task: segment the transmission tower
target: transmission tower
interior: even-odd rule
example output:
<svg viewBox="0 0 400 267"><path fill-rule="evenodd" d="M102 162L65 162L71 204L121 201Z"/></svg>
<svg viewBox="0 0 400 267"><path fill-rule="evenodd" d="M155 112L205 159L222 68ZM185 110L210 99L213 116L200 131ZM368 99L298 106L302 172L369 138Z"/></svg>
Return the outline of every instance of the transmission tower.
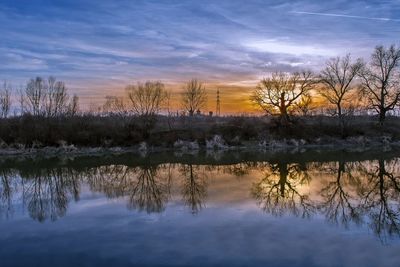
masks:
<svg viewBox="0 0 400 267"><path fill-rule="evenodd" d="M217 89L217 93L216 104L216 115L219 116L220 116L220 93L219 89Z"/></svg>

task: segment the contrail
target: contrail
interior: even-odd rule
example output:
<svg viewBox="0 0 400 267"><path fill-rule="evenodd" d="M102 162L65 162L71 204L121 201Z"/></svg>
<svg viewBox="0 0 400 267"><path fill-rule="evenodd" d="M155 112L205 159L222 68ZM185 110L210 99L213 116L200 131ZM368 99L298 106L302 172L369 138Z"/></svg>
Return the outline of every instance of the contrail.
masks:
<svg viewBox="0 0 400 267"><path fill-rule="evenodd" d="M377 21L391 21L400 22L400 19L383 18L379 17L370 17L351 15L340 14L328 13L324 13L310 12L298 11L294 11L289 13L301 14L312 15L322 16L339 17L349 18L356 19L379 20Z"/></svg>

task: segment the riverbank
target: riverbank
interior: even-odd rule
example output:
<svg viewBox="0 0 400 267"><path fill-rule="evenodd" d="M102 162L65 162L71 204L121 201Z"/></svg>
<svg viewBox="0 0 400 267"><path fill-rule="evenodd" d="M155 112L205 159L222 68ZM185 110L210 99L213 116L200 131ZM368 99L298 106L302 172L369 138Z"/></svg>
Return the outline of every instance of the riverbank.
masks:
<svg viewBox="0 0 400 267"><path fill-rule="evenodd" d="M314 149L334 149L365 150L384 147L395 147L400 146L400 117L388 117L384 125L379 125L374 116L347 116L344 131L341 131L336 118L328 116L295 116L288 125L282 125L272 117L255 117L247 116L223 117L199 116L195 117L177 116L157 116L151 128L143 129L139 118L132 116L103 116L83 115L83 116L50 118L29 116L15 117L0 120L0 156L22 156L93 155L102 154L137 153L141 154L160 151L172 151L178 153L198 153L198 151L229 151L233 150L248 151L268 151Z"/></svg>
<svg viewBox="0 0 400 267"><path fill-rule="evenodd" d="M247 141L239 141L234 145L229 145L220 135L216 135L202 144L197 141L190 141L178 140L171 146L152 145L144 142L132 146L86 147L79 147L62 143L58 146L34 147L25 147L20 144L8 147L3 144L0 150L0 157L46 157L69 156L89 156L114 155L130 153L141 155L160 152L173 152L179 154L196 154L204 152L209 153L229 153L230 151L253 152L297 152L307 150L328 151L343 150L351 152L354 151L362 152L376 149L383 150L400 149L400 141L393 140L388 136L369 138L363 136L347 138L348 139L320 138L316 139L312 142L301 139L294 139Z"/></svg>

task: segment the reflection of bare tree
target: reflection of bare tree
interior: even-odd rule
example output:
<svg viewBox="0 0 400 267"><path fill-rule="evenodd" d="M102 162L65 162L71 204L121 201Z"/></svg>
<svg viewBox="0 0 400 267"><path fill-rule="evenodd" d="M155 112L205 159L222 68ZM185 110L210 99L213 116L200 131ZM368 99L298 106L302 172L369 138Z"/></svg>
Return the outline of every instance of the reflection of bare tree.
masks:
<svg viewBox="0 0 400 267"><path fill-rule="evenodd" d="M30 176L26 183L24 183L23 193L24 203L28 203L28 209L29 213L32 218L41 222L49 218L54 220L65 215L69 199L73 196L77 200L79 193L79 187L80 183L75 179L75 175L68 170L59 168L60 169L43 170Z"/></svg>
<svg viewBox="0 0 400 267"><path fill-rule="evenodd" d="M165 181L161 181L157 175L158 170L158 166L153 166L149 167L145 167L136 169L137 178L136 182L130 185L128 189L129 199L129 207L131 208L141 210L139 211L145 210L149 213L154 212L159 212L164 211L165 203L168 199L169 195L169 183L165 183Z"/></svg>
<svg viewBox="0 0 400 267"><path fill-rule="evenodd" d="M241 162L236 164L228 165L224 166L223 171L225 173L232 174L238 177L244 176L249 174L251 170L260 168L262 164L263 163L253 162L249 162L245 161L247 162Z"/></svg>
<svg viewBox="0 0 400 267"><path fill-rule="evenodd" d="M393 160L386 163L382 159L378 161L378 165L375 169L369 170L365 170L366 179L362 193L363 205L370 219L370 226L377 235L384 239L385 239L386 235L392 236L393 235L400 235L400 178L399 174L395 175L396 171L396 167L399 163L398 160Z"/></svg>
<svg viewBox="0 0 400 267"><path fill-rule="evenodd" d="M111 198L123 197L127 199L129 208L150 213L163 211L171 195L171 173L179 172L180 177L179 188L183 201L193 214L198 213L204 206L208 186L207 173L220 174L245 175L254 171L265 173L264 177L252 185L251 193L263 210L274 215L292 214L296 216L307 217L317 211L326 216L327 220L346 226L368 223L369 227L380 237L384 239L388 236L400 234L400 165L398 160L385 161L347 162L342 159L338 162L292 163L282 161L271 163L261 162L245 162L232 165L221 165L203 166L188 164L175 164L147 165L136 167L121 165L110 165L90 168L76 169L61 167L50 169L23 169L18 171L13 169L0 169L0 215L12 213L13 201L21 198L31 217L36 220L41 221L48 219L54 220L65 215L70 201L79 199L81 183L89 185L91 191L100 192ZM314 179L311 188L306 187L314 174L321 175L320 179Z"/></svg>
<svg viewBox="0 0 400 267"><path fill-rule="evenodd" d="M129 173L133 171L133 169L123 165L108 165L102 166L96 168L92 168L86 171L85 171L84 175L92 191L102 192L109 198L120 197L126 195L127 186L129 183L129 179L135 175Z"/></svg>
<svg viewBox="0 0 400 267"><path fill-rule="evenodd" d="M336 172L336 179L327 183L327 185L321 189L321 195L324 199L320 207L322 212L324 213L328 220L336 223L340 223L346 227L352 222L359 224L362 222L362 211L359 205L359 198L357 195L358 189L361 183L359 175L353 176L352 169L353 165L349 163L345 163L344 161L340 161L329 169L330 172Z"/></svg>
<svg viewBox="0 0 400 267"><path fill-rule="evenodd" d="M400 235L400 177L395 175L400 172L395 168L398 164L397 160L386 162L381 159L376 164L373 162L360 162L350 165L350 163L339 162L336 180L329 183L321 190L321 194L325 199L321 207L328 219L342 224L348 226L349 222L354 222L361 225L366 219L369 225L376 235L385 240L387 236Z"/></svg>
<svg viewBox="0 0 400 267"><path fill-rule="evenodd" d="M1 170L0 175L0 215L5 214L6 218L7 217L12 213L13 209L12 202L12 197L15 190L16 192L16 188L14 187L12 182L15 175L13 171L11 170Z"/></svg>
<svg viewBox="0 0 400 267"><path fill-rule="evenodd" d="M137 209L140 211L146 210L147 213L160 212L164 210L165 204L169 197L171 178L169 168L163 165L155 166L145 166L133 168L131 167L120 165L112 165L110 166L104 166L90 170L87 175L89 184L93 190L105 193L107 197L115 197L128 196L129 200L128 207L131 209ZM160 175L161 170L168 171L166 175Z"/></svg>
<svg viewBox="0 0 400 267"><path fill-rule="evenodd" d="M280 162L271 165L270 170L263 179L253 185L252 194L259 202L259 204L263 210L274 215L281 215L287 212L304 217L308 217L313 213L315 208L308 195L300 192L299 191L298 187L309 183L310 177L307 172L305 165L299 164L289 164L285 162Z"/></svg>
<svg viewBox="0 0 400 267"><path fill-rule="evenodd" d="M203 206L203 202L207 194L207 181L205 175L200 175L199 170L199 166L194 166L191 164L186 165L181 165L180 171L183 176L183 188L182 192L184 201L186 205L190 207L192 213L195 214L201 210Z"/></svg>

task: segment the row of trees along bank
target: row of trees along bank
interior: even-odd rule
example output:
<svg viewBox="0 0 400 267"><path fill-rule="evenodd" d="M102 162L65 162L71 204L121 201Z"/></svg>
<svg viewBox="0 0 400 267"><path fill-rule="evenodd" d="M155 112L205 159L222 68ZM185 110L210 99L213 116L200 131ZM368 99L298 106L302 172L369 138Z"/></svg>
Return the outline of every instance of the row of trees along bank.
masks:
<svg viewBox="0 0 400 267"><path fill-rule="evenodd" d="M298 113L306 115L312 106L320 100L335 108L333 115L337 117L340 127L344 128L345 117L359 107L374 111L378 115L380 124L384 124L387 113L399 106L400 94L400 73L399 69L400 55L400 49L393 45L389 47L377 46L374 50L368 63L360 58L353 60L350 55L329 59L319 73L314 73L306 70L293 73L276 72L260 81L251 96L251 101L267 114L277 116L282 124L289 124L293 114ZM15 93L9 83L5 82L0 93L0 114L4 119L10 115L13 100L19 104L19 112L13 115L22 115L27 114L46 117L73 116L80 115L77 95L70 96L65 83L52 77L46 79L38 77L28 81L25 87ZM104 104L101 109L102 113L125 115L133 115L141 119L145 128L151 127L154 123L157 115L166 109L168 116L172 114L169 107L171 96L161 81L148 81L132 85L128 85L125 90L125 97L107 96ZM192 79L184 86L181 98L181 107L189 116L193 116L196 112L204 107L207 101L207 96L205 85L196 79Z"/></svg>

